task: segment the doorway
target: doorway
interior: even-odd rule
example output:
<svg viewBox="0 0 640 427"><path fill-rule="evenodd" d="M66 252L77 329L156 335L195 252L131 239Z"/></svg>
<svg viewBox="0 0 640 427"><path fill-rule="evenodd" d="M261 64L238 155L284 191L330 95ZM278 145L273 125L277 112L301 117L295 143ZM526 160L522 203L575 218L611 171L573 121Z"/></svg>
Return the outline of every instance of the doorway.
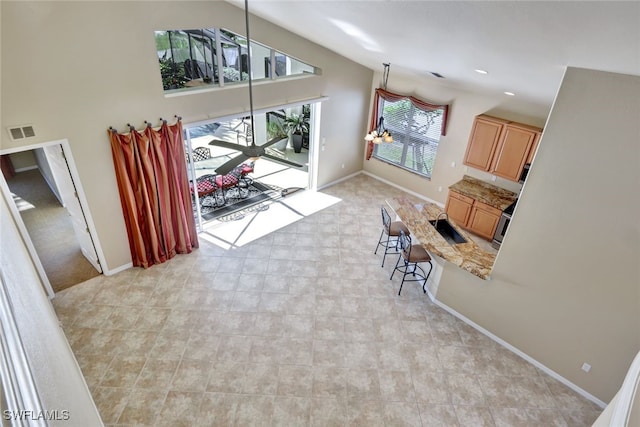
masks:
<svg viewBox="0 0 640 427"><path fill-rule="evenodd" d="M11 161L10 166L14 168L13 175L3 167L3 193L9 205L15 205L14 218L30 251L50 298L56 293L77 284L102 274L102 264L99 259L97 246L87 219L88 213L73 161L66 140L13 150L9 153L2 151L5 161Z"/></svg>

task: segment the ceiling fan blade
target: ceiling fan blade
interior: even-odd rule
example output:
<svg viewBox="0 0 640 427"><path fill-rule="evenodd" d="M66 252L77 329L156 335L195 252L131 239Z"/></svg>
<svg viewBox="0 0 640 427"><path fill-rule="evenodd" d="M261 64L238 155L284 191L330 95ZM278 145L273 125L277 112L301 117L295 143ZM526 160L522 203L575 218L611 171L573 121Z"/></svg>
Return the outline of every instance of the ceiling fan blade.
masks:
<svg viewBox="0 0 640 427"><path fill-rule="evenodd" d="M214 139L207 144L210 145L225 148L237 151L241 151L243 147L241 145L233 143L227 141L219 140Z"/></svg>
<svg viewBox="0 0 640 427"><path fill-rule="evenodd" d="M287 165L295 167L303 167L303 165L284 159L268 154L264 153L261 157L267 158L267 159L286 164Z"/></svg>
<svg viewBox="0 0 640 427"><path fill-rule="evenodd" d="M246 160L251 158L243 153L229 160L216 168L215 172L220 175L224 175L230 172L233 168L241 163Z"/></svg>
<svg viewBox="0 0 640 427"><path fill-rule="evenodd" d="M266 148L272 145L273 145L283 139L284 138L278 137L277 137L268 141L264 144L261 145L261 147Z"/></svg>

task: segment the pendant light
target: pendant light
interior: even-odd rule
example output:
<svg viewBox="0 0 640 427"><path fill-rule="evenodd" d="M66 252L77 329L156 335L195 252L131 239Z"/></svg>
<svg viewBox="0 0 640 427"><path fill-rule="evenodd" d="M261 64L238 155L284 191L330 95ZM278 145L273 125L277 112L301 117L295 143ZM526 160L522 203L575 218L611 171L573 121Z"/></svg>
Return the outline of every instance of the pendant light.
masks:
<svg viewBox="0 0 640 427"><path fill-rule="evenodd" d="M375 144L379 144L383 142L389 143L393 143L393 138L391 134L384 126L384 118L381 114L378 120L378 126L373 130L365 136L364 140L368 142L372 142ZM390 63L383 63L384 68L383 73L383 88L386 92L387 88L387 84L389 73Z"/></svg>

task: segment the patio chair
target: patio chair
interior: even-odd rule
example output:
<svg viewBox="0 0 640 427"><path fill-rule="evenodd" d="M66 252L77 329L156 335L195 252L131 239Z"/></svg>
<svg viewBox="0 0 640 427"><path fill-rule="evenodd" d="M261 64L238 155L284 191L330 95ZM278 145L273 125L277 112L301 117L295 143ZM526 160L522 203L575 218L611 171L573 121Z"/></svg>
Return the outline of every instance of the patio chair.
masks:
<svg viewBox="0 0 640 427"><path fill-rule="evenodd" d="M210 149L207 147L198 147L194 148L192 153L194 162L205 160L212 158Z"/></svg>
<svg viewBox="0 0 640 427"><path fill-rule="evenodd" d="M196 180L196 187L201 207L218 207L225 204L224 193L221 199L218 198L217 192L220 188L217 184L216 179L216 175L210 174L200 176ZM191 191L193 194L193 187L191 184Z"/></svg>

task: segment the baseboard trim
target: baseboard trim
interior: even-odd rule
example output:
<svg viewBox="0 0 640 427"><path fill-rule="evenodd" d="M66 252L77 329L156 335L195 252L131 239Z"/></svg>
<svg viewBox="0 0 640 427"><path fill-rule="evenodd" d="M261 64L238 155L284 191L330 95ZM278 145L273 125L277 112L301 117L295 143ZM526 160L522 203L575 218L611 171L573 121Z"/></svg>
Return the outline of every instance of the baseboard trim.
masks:
<svg viewBox="0 0 640 427"><path fill-rule="evenodd" d="M357 172L356 172L346 176L339 179L323 185L317 189L319 191L327 188L352 178L363 173L363 171L359 171Z"/></svg>
<svg viewBox="0 0 640 427"><path fill-rule="evenodd" d="M103 269L103 274L106 276L110 276L126 270L133 267L133 266L132 262L131 262L118 267L114 269Z"/></svg>
<svg viewBox="0 0 640 427"><path fill-rule="evenodd" d="M607 404L591 394L544 365L525 353L474 322L465 316L438 300L427 288L427 294L431 301L438 306L472 327L489 338L502 346L508 350L516 354L550 376L568 387L585 398L593 402L602 408L606 408Z"/></svg>
<svg viewBox="0 0 640 427"><path fill-rule="evenodd" d="M407 189L393 182L363 170L362 173L368 176L384 183L388 185L401 190L405 192L422 200L424 200L437 205L442 208L444 208L444 204L423 195Z"/></svg>
<svg viewBox="0 0 640 427"><path fill-rule="evenodd" d="M16 168L14 171L17 173L29 171L30 170L39 169L37 165L32 165L34 166L28 166L20 168Z"/></svg>

